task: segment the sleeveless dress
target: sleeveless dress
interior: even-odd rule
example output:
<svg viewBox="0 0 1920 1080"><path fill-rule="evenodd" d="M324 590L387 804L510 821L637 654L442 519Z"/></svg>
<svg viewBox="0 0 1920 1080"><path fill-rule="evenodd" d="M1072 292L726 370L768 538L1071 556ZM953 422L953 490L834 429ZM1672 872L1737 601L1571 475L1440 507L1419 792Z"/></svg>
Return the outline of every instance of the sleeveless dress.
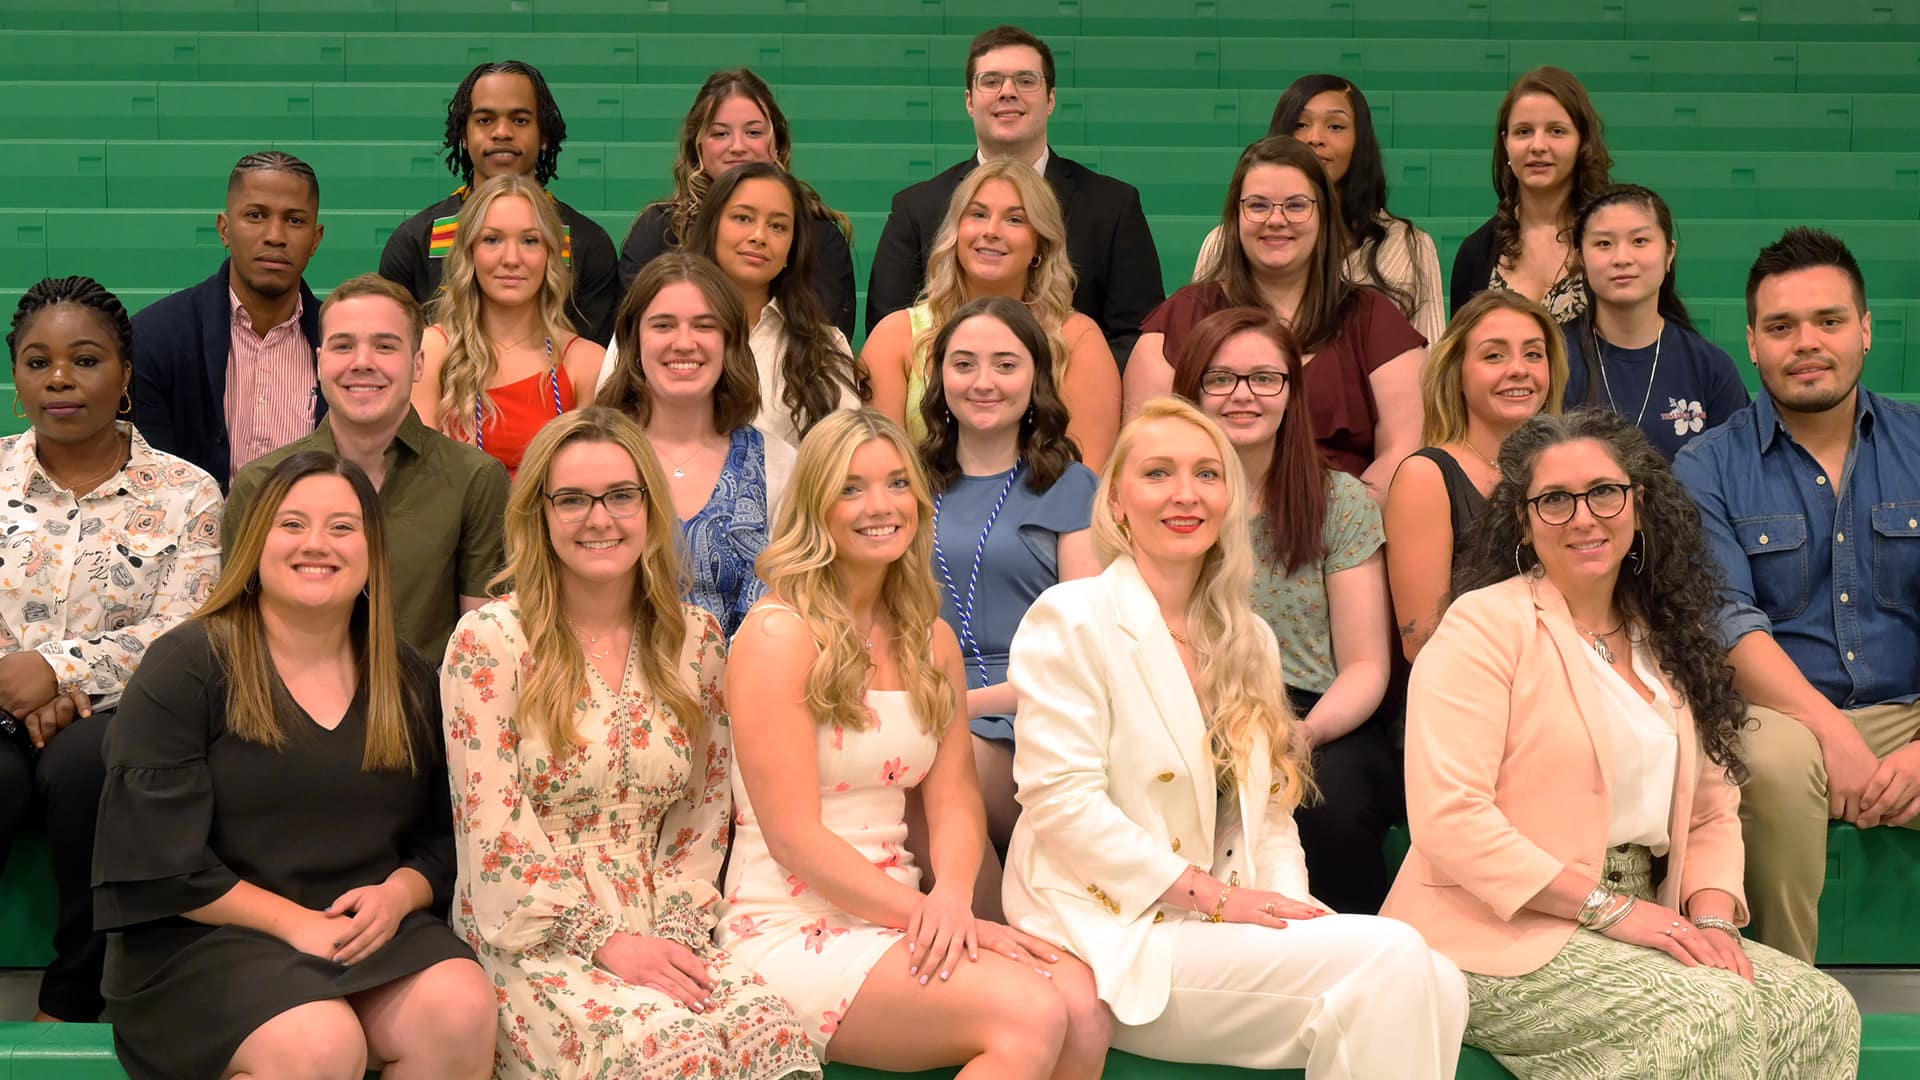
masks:
<svg viewBox="0 0 1920 1080"><path fill-rule="evenodd" d="M576 395L564 366L565 354L585 338L575 336L552 362L548 371L534 373L512 383L486 389L485 394L497 410L472 441L503 463L511 479L515 476L528 445L546 422L578 406ZM445 338L445 332L436 326L436 330Z"/></svg>
<svg viewBox="0 0 1920 1080"><path fill-rule="evenodd" d="M1449 513L1456 563L1468 528L1487 506L1487 501L1451 454L1437 447L1423 447L1412 455L1424 458L1434 463L1441 473L1449 505Z"/></svg>
<svg viewBox="0 0 1920 1080"><path fill-rule="evenodd" d="M737 768L733 772L735 838L716 938L735 960L751 967L793 1007L816 1055L824 1062L828 1040L875 964L905 933L844 912L772 858ZM894 879L918 890L920 871L906 847L905 801L907 791L921 783L936 757L939 742L914 719L908 692L871 690L865 697L874 722L867 731L852 731L821 725L816 733L822 823Z"/></svg>
<svg viewBox="0 0 1920 1080"><path fill-rule="evenodd" d="M792 1012L748 967L714 947L710 937L717 874L726 855L730 732L720 686L726 656L718 628L706 613L684 606L688 632L679 666L709 720L705 737L696 743L649 689L639 663L640 635L634 635L620 687L611 686L592 665L573 717L583 746L556 759L542 734L518 721L520 698L532 659L515 599L508 595L463 616L449 644L440 682L453 787L458 866L453 921L491 979L499 1004L493 1077L556 1080L590 1077L768 1080L816 1071ZM627 982L592 958L615 931L656 936L688 946L715 971L714 1008L698 1015L655 989Z"/></svg>
<svg viewBox="0 0 1920 1080"><path fill-rule="evenodd" d="M916 344L924 338L931 343L931 332L935 329L934 317L929 304L921 303L907 309L911 334L907 375L906 429L917 445L927 434L924 422L920 418L921 403L927 390L928 374L926 359Z"/></svg>

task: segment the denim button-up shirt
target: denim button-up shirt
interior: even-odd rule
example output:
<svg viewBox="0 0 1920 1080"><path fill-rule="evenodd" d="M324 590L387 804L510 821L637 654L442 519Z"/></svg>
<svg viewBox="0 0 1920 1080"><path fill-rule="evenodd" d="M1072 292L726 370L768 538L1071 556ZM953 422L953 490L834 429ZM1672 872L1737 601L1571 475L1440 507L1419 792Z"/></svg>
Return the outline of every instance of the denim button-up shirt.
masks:
<svg viewBox="0 0 1920 1080"><path fill-rule="evenodd" d="M1920 410L1859 389L1854 438L1841 477L1832 479L1782 425L1771 398L1764 393L1719 428L1689 443L1675 459L1675 470L1701 511L1705 537L1725 576L1727 593L1718 628L1729 649L1751 631L1770 632L1812 685L1840 709L1914 700L1920 695Z"/></svg>

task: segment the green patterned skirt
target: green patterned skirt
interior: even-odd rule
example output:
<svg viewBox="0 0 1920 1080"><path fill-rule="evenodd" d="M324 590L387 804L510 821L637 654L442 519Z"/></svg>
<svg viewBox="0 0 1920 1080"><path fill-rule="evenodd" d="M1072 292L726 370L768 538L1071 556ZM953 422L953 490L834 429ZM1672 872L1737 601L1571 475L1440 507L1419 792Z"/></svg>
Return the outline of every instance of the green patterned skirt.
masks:
<svg viewBox="0 0 1920 1080"><path fill-rule="evenodd" d="M1856 1075L1860 1036L1860 1013L1846 989L1814 968L1755 941L1742 942L1756 974L1754 984L1720 968L1688 967L1665 953L1616 941L1581 928L1555 957L1537 971L1516 978L1467 974L1471 1007L1465 1042L1486 1049L1521 1080L1611 1080L1625 1076L1646 1080L1850 1080ZM1605 867L1614 888L1652 899L1651 852L1643 845L1609 849Z"/></svg>

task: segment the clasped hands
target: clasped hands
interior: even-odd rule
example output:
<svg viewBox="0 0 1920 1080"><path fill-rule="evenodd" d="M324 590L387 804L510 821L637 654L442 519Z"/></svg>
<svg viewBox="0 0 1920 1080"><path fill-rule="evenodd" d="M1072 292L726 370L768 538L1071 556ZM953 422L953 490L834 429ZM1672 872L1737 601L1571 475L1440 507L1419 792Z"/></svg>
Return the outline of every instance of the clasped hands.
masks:
<svg viewBox="0 0 1920 1080"><path fill-rule="evenodd" d="M33 747L40 749L61 730L81 717L91 715L91 698L82 689L60 690L53 669L39 653L27 648L0 656L0 706L24 724Z"/></svg>
<svg viewBox="0 0 1920 1080"><path fill-rule="evenodd" d="M1920 813L1920 743L1911 742L1882 758L1875 756L1857 729L1843 715L1817 733L1828 781L1830 817L1848 821L1863 829L1883 825L1902 826Z"/></svg>
<svg viewBox="0 0 1920 1080"><path fill-rule="evenodd" d="M400 923L415 907L404 884L389 881L376 885L363 886L344 893L323 911L311 911L289 935L289 943L299 951L347 966L359 963L391 941Z"/></svg>

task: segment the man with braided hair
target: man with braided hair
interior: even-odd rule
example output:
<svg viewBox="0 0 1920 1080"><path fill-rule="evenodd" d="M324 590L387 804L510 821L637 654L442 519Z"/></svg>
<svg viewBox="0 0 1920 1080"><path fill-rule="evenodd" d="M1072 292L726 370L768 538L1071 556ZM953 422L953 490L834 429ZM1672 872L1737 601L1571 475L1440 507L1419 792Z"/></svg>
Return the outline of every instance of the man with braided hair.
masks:
<svg viewBox="0 0 1920 1080"><path fill-rule="evenodd" d="M449 103L444 137L447 165L463 182L450 196L405 220L389 238L380 261L380 275L403 286L424 306L440 292L444 268L466 196L483 181L504 174L530 175L544 188L554 177L567 130L561 113L539 69L520 61L512 60L480 64L467 75ZM614 312L620 297L616 250L605 230L590 218L556 198L554 206L567 230L563 253L573 268L574 290L566 309L577 333L602 344L611 339Z"/></svg>

